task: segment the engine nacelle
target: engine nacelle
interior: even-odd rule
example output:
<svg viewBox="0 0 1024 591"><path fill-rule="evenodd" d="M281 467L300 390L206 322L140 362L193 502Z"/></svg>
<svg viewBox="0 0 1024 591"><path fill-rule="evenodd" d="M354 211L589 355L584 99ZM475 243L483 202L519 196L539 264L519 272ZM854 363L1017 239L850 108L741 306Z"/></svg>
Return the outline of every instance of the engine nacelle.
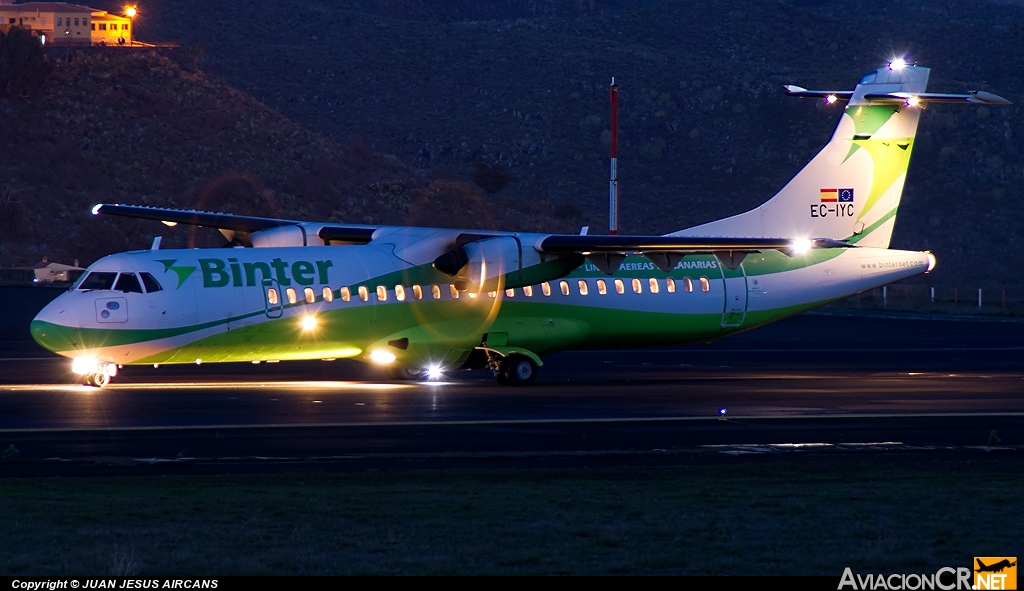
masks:
<svg viewBox="0 0 1024 591"><path fill-rule="evenodd" d="M515 236L501 236L471 241L441 255L434 262L434 268L455 278L457 289L477 292L522 287L556 279L564 276L583 263L584 257L579 254L552 255L539 252L532 246L523 247L522 242Z"/></svg>
<svg viewBox="0 0 1024 591"><path fill-rule="evenodd" d="M280 247L323 246L324 242L318 237L317 233L322 224L298 224L294 225L285 225L252 232L248 236L252 246L257 248Z"/></svg>

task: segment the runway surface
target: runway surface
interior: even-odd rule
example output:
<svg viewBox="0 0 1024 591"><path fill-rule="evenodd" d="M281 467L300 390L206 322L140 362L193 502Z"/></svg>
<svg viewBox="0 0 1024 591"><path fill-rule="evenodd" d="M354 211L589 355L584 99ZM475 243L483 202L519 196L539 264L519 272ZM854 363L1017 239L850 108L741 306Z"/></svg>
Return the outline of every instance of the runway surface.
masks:
<svg viewBox="0 0 1024 591"><path fill-rule="evenodd" d="M524 388L498 386L487 372L458 372L434 383L388 381L374 369L349 361L125 368L104 391L73 384L68 361L45 356L0 359L0 449L12 444L19 450L18 473L51 473L63 466L201 466L216 471L230 465L461 460L505 461L517 458L610 458L617 462L675 461L707 455L833 453L1019 453L1024 440L1024 324L1016 322L928 320L923 318L806 315L712 343L659 350L568 352L548 357L535 386Z"/></svg>

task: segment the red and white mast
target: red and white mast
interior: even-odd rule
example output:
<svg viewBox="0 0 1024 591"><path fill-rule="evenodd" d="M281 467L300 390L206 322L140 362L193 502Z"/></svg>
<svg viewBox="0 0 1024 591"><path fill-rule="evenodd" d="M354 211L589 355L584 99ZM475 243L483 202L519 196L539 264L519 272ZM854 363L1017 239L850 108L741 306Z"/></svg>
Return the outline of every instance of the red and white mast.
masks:
<svg viewBox="0 0 1024 591"><path fill-rule="evenodd" d="M609 235L618 235L618 213L617 204L618 190L617 167L617 128L618 106L618 89L613 76L610 85L611 115L610 169L609 198Z"/></svg>

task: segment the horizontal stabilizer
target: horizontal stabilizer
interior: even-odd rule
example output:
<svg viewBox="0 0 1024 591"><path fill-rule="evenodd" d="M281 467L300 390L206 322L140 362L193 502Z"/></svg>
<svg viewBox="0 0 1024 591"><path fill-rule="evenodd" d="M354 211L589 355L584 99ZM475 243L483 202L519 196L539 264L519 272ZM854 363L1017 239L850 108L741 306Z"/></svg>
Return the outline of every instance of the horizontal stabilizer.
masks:
<svg viewBox="0 0 1024 591"><path fill-rule="evenodd" d="M848 100L853 96L853 91L836 91L814 90L809 90L799 86L793 85L785 85L784 87L787 95L802 98L818 98L827 99L834 96L836 100Z"/></svg>
<svg viewBox="0 0 1024 591"><path fill-rule="evenodd" d="M965 94L939 93L915 93L903 92L881 93L871 93L863 95L863 100L873 104L909 104L913 105L931 103L975 104L1006 105L1013 104L1008 100L995 94L983 91L970 90ZM791 85L784 85L786 94L800 98L819 98L831 102L852 100L855 91L809 90L799 86Z"/></svg>
<svg viewBox="0 0 1024 591"><path fill-rule="evenodd" d="M964 94L936 93L921 93L917 94L902 92L878 94L865 94L864 99L873 103L910 104L938 103L975 104L1006 105L1013 104L1008 100L995 94L982 91L971 90Z"/></svg>

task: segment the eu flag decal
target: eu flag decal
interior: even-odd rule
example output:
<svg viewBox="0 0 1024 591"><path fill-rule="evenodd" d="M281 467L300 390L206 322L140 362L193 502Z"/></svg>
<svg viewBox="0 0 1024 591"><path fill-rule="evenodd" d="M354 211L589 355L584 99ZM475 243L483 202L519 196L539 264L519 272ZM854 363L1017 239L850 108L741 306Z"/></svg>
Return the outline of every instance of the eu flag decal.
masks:
<svg viewBox="0 0 1024 591"><path fill-rule="evenodd" d="M852 203L854 200L854 188L842 188L838 190L838 202L843 203Z"/></svg>

